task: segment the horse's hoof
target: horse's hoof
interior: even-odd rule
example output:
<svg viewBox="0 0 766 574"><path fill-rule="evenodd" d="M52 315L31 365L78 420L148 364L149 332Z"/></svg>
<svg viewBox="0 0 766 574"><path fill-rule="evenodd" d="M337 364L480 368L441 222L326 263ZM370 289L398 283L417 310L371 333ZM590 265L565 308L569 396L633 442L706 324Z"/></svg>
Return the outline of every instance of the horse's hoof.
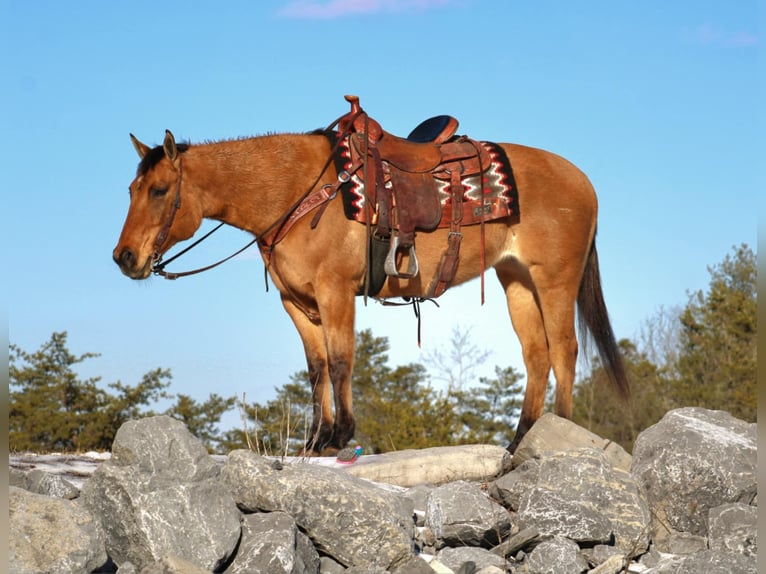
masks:
<svg viewBox="0 0 766 574"><path fill-rule="evenodd" d="M321 451L318 455L318 456L327 457L334 457L338 455L339 449L336 447L330 446L328 446L321 450Z"/></svg>

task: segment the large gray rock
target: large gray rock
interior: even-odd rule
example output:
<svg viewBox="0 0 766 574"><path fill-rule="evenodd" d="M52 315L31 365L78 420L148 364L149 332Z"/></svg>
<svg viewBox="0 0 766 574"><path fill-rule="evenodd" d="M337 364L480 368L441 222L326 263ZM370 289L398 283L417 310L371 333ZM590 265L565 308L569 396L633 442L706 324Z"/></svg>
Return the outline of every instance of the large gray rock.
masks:
<svg viewBox="0 0 766 574"><path fill-rule="evenodd" d="M656 566L643 571L643 574L758 574L756 559L736 553L706 550L686 556L670 556L663 560Z"/></svg>
<svg viewBox="0 0 766 574"><path fill-rule="evenodd" d="M89 574L106 563L105 536L100 523L77 502L37 494L12 486L9 489L9 572L16 574Z"/></svg>
<svg viewBox="0 0 766 574"><path fill-rule="evenodd" d="M514 511L518 511L521 501L522 496L536 485L538 480L540 468L540 459L529 459L517 467L511 472L490 483L488 489L489 495L506 507Z"/></svg>
<svg viewBox="0 0 766 574"><path fill-rule="evenodd" d="M100 517L107 536L107 550L115 563L131 562L139 569L171 556L187 561L207 570L215 570L230 560L240 538L240 514L229 491L218 479L220 471L199 441L191 435L182 423L166 416L159 416L126 423L119 430L114 440L112 458L100 466L83 488L82 498L93 514Z"/></svg>
<svg viewBox="0 0 766 574"><path fill-rule="evenodd" d="M613 534L615 546L626 554L641 555L649 545L648 532L650 512L645 498L630 474L611 465L603 452L589 448L550 453L539 461L539 468L534 475L536 479L533 486L521 495L517 519L520 528L534 528L544 535L560 535L582 543L610 543Z"/></svg>
<svg viewBox="0 0 766 574"><path fill-rule="evenodd" d="M467 564L472 563L476 571L489 566L493 566L504 569L506 563L505 559L483 548L469 547L463 547L451 547L442 549L437 555L438 560L443 564L455 572L458 572L461 568L465 568Z"/></svg>
<svg viewBox="0 0 766 574"><path fill-rule="evenodd" d="M554 536L553 538L540 543L529 555L527 565L529 574L581 574L587 570L588 564L579 552L579 546L574 542L564 537Z"/></svg>
<svg viewBox="0 0 766 574"><path fill-rule="evenodd" d="M469 546L492 547L510 532L511 527L509 513L501 506L483 493L478 484L462 481L458 481L435 488L428 494L425 524L435 535L437 546Z"/></svg>
<svg viewBox="0 0 766 574"><path fill-rule="evenodd" d="M25 474L22 488L34 493L71 500L77 498L80 492L78 488L61 476L55 474L51 474L38 469L34 469Z"/></svg>
<svg viewBox="0 0 766 574"><path fill-rule="evenodd" d="M478 444L428 448L415 450L405 450L388 453L382 456L367 456L360 459L357 464L347 467L347 472L352 475L378 482L407 487L423 484L442 484L459 480L474 481L488 481L501 475L511 469L511 456L505 448L495 445Z"/></svg>
<svg viewBox="0 0 766 574"><path fill-rule="evenodd" d="M730 551L753 557L757 556L757 507L736 503L729 503L711 509L709 513L709 545L711 550L722 551Z"/></svg>
<svg viewBox="0 0 766 574"><path fill-rule="evenodd" d="M200 567L193 563L176 556L166 556L145 566L141 570L139 574L209 574L209 570ZM120 567L118 574L123 574L124 567Z"/></svg>
<svg viewBox="0 0 766 574"><path fill-rule="evenodd" d="M247 574L258 572L273 574L315 574L319 572L320 564L319 556L310 540L298 530L296 523L289 515L282 512L247 514L243 521L242 540L235 559L227 569L225 574Z"/></svg>
<svg viewBox="0 0 766 574"><path fill-rule="evenodd" d="M674 531L707 537L709 510L726 503L752 503L757 491L756 457L757 453L756 426L737 419L727 413L696 408L683 408L668 412L658 423L647 429L638 436L634 447L632 473L645 492L653 512L651 533L654 544L662 551L668 551L667 544Z"/></svg>
<svg viewBox="0 0 766 574"><path fill-rule="evenodd" d="M547 413L538 419L519 444L513 456L512 465L514 469L528 460L542 457L546 453L587 448L602 450L612 466L627 471L631 469L631 456L618 444L612 441L601 437L567 419L558 416L552 413Z"/></svg>
<svg viewBox="0 0 766 574"><path fill-rule="evenodd" d="M239 506L246 511L284 512L291 515L302 531L308 535L320 551L330 555L339 563L349 566L390 568L412 556L413 525L411 504L405 504L404 499L396 494L378 487L369 482L334 469L311 464L299 463L283 466L245 450L231 452L222 471L222 477L231 489Z"/></svg>

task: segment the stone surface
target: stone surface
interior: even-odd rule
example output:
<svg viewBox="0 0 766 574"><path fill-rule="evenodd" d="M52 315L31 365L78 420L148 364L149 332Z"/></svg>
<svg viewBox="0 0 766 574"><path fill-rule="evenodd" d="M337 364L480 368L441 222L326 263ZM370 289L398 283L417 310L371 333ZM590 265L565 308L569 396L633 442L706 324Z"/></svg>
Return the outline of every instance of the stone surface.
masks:
<svg viewBox="0 0 766 574"><path fill-rule="evenodd" d="M533 527L544 535L560 535L584 544L609 543L614 535L614 544L624 552L632 556L642 554L649 545L648 530L650 515L648 504L630 474L612 466L602 451L589 448L582 448L560 452L543 454L533 487L525 491L521 497L517 521L521 528Z"/></svg>
<svg viewBox="0 0 766 574"><path fill-rule="evenodd" d="M438 560L453 571L457 572L471 562L476 571L491 566L504 569L506 562L503 558L483 548L462 546L455 548L443 548L437 555Z"/></svg>
<svg viewBox="0 0 766 574"><path fill-rule="evenodd" d="M9 490L9 572L16 574L89 574L107 562L104 533L99 522L77 502L36 494L11 486Z"/></svg>
<svg viewBox="0 0 766 574"><path fill-rule="evenodd" d="M633 462L631 472L642 487L654 512L650 535L660 549L667 548L667 542L674 531L705 537L708 533L708 516L711 509L726 503L740 502L748 505L753 501L757 490L757 451L756 426L734 418L727 413L696 408L683 408L668 412L657 424L642 432L635 442Z"/></svg>
<svg viewBox="0 0 766 574"><path fill-rule="evenodd" d="M140 569L168 556L175 556L210 570L218 569L231 558L240 538L240 514L229 491L218 479L219 470L204 448L179 421L162 416L127 423L120 428L114 440L112 458L100 466L83 488L82 499L95 516L101 517L109 554L116 564L130 562Z"/></svg>
<svg viewBox="0 0 766 574"><path fill-rule="evenodd" d="M588 564L580 554L578 545L571 540L557 535L550 539L540 543L529 555L527 564L529 574L581 574L588 569Z"/></svg>
<svg viewBox="0 0 766 574"><path fill-rule="evenodd" d="M272 462L249 451L239 450L231 453L222 472L222 477L233 492L238 505L246 511L281 511L291 515L298 525L313 541L317 548L345 566L380 567L386 569L411 557L414 532L411 505L406 504L402 497L366 481L333 469L302 463L285 465L279 470L275 469Z"/></svg>
<svg viewBox="0 0 766 574"><path fill-rule="evenodd" d="M747 505L740 503L728 503L711 509L709 513L709 545L711 550L718 551L729 551L753 557L757 556L757 507Z"/></svg>
<svg viewBox="0 0 766 574"><path fill-rule="evenodd" d="M406 450L389 453L377 460L363 459L361 464L355 464L347 468L348 472L355 476L375 481L407 487L423 484L433 484L437 485L460 480L473 481L486 481L496 478L511 469L511 456L505 448L494 445L463 445L465 446L437 447L415 450Z"/></svg>
<svg viewBox="0 0 766 574"><path fill-rule="evenodd" d="M369 461L380 465L389 455L365 455L352 465L340 465L333 459L269 459L239 451L228 457L210 457L181 424L162 416L129 423L119 430L114 457L84 455L60 457L67 472L61 472L55 455L11 457L10 483L24 489L11 489L11 572L73 572L135 574L178 574L268 572L339 574L530 574L537 572L608 574L748 573L755 572L757 499L752 468L751 426L718 412L694 409L668 413L679 427L669 431L665 419L646 432L654 457L668 461L667 484L675 485L688 504L689 514L705 509L705 532L670 528L647 548L652 499L662 511L673 493L651 499L638 487L638 477L624 472L605 451L592 448L542 449L506 475L487 483L485 470L476 471L477 481L453 481L438 485L424 483L408 488L371 482L351 475L348 470ZM82 496L73 500L61 499L63 479L82 480ZM431 452L424 456L445 476L453 466L452 456L441 461ZM733 483L739 490L734 502L721 496ZM706 456L716 461L717 474L698 462ZM94 474L85 466L91 458L102 461ZM648 482L650 489L658 484L650 471ZM716 443L710 452L703 450L711 440ZM676 430L683 440L667 437Z"/></svg>
<svg viewBox="0 0 766 574"><path fill-rule="evenodd" d="M508 512L500 505L488 497L477 484L463 481L458 481L435 488L428 494L425 524L435 535L437 546L480 546L488 548L497 544L510 532L510 518Z"/></svg>
<svg viewBox="0 0 766 574"><path fill-rule="evenodd" d="M542 453L557 452L575 449L590 448L603 451L611 465L629 472L631 465L631 456L618 444L603 438L577 425L571 421L550 413L546 413L537 421L524 437L514 454L512 464L514 469L528 460L541 457Z"/></svg>

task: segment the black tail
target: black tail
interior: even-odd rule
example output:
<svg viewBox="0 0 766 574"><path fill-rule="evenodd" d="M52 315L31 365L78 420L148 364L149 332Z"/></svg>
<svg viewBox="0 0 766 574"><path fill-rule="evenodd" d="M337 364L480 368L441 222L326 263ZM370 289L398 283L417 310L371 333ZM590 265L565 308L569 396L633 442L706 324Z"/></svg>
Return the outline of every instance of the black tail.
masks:
<svg viewBox="0 0 766 574"><path fill-rule="evenodd" d="M578 309L578 324L581 341L586 341L589 333L597 348L603 366L611 382L617 389L621 396L627 399L629 395L629 384L620 352L610 322L602 291L597 253L594 237L579 289L577 301Z"/></svg>

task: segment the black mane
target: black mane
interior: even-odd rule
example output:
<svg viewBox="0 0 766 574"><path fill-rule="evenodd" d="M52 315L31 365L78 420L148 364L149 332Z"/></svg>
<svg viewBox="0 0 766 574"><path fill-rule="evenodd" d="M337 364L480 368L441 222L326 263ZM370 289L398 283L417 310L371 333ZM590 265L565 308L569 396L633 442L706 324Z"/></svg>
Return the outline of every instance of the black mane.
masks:
<svg viewBox="0 0 766 574"><path fill-rule="evenodd" d="M165 155L163 146L160 145L153 148L143 157L138 166L137 175L144 175L159 163ZM188 150L190 144L184 143L178 143L176 146L179 153L182 153Z"/></svg>

